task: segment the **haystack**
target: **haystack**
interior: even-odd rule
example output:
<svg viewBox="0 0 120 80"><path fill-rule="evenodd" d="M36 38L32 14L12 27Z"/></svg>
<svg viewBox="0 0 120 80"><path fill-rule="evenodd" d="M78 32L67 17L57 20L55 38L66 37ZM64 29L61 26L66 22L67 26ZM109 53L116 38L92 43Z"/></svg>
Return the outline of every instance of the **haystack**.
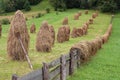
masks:
<svg viewBox="0 0 120 80"><path fill-rule="evenodd" d="M73 38L79 37L77 35L77 28L73 28L71 35L72 39Z"/></svg>
<svg viewBox="0 0 120 80"><path fill-rule="evenodd" d="M2 25L0 23L0 38L2 35Z"/></svg>
<svg viewBox="0 0 120 80"><path fill-rule="evenodd" d="M70 26L67 25L65 26L66 30L66 39L64 40L69 41L70 35Z"/></svg>
<svg viewBox="0 0 120 80"><path fill-rule="evenodd" d="M36 50L40 52L50 52L52 47L53 40L52 39L51 34L49 30L49 26L47 22L48 21L43 21L39 31L37 35L36 44Z"/></svg>
<svg viewBox="0 0 120 80"><path fill-rule="evenodd" d="M93 18L89 19L89 24L93 24L93 19L91 19Z"/></svg>
<svg viewBox="0 0 120 80"><path fill-rule="evenodd" d="M67 26L64 25L60 27L57 34L57 41L60 43L62 43L69 40L70 34L70 28L67 24Z"/></svg>
<svg viewBox="0 0 120 80"><path fill-rule="evenodd" d="M49 30L51 34L52 42L52 47L54 45L55 39L55 31L53 26L51 25L49 25Z"/></svg>
<svg viewBox="0 0 120 80"><path fill-rule="evenodd" d="M35 23L34 25L33 23L30 29L30 33L35 33L36 31Z"/></svg>
<svg viewBox="0 0 120 80"><path fill-rule="evenodd" d="M83 30L80 28L77 29L77 34L75 34L79 37L81 37L83 34Z"/></svg>
<svg viewBox="0 0 120 80"><path fill-rule="evenodd" d="M85 14L88 14L88 10L85 10Z"/></svg>
<svg viewBox="0 0 120 80"><path fill-rule="evenodd" d="M18 39L19 36L17 36L15 35L19 32L21 40L26 51L28 52L29 38L28 30L27 27L25 18L23 14L19 9L15 14L11 22L10 28L8 36L7 47L7 52L10 58L11 56L11 59L16 60L26 60L26 58L22 48L19 40Z"/></svg>
<svg viewBox="0 0 120 80"><path fill-rule="evenodd" d="M93 12L92 17L94 20L97 16L97 14L95 13L94 14Z"/></svg>
<svg viewBox="0 0 120 80"><path fill-rule="evenodd" d="M79 20L79 14L77 12L74 16L74 20Z"/></svg>
<svg viewBox="0 0 120 80"><path fill-rule="evenodd" d="M64 25L68 25L68 17L65 17L62 23Z"/></svg>
<svg viewBox="0 0 120 80"><path fill-rule="evenodd" d="M89 58L89 54L88 47L85 42L82 42L78 43L71 47L70 52L73 52L74 50L78 50L77 51L80 55L81 62L84 62L88 60Z"/></svg>
<svg viewBox="0 0 120 80"><path fill-rule="evenodd" d="M79 11L78 14L80 17L82 14L82 12Z"/></svg>

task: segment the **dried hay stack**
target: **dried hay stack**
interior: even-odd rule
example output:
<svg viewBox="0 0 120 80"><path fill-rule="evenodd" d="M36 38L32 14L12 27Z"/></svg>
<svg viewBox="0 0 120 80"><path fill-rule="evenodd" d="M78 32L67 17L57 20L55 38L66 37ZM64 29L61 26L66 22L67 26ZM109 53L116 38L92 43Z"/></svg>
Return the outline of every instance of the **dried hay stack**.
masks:
<svg viewBox="0 0 120 80"><path fill-rule="evenodd" d="M2 25L0 23L0 38L2 35Z"/></svg>
<svg viewBox="0 0 120 80"><path fill-rule="evenodd" d="M73 28L71 35L72 38L76 38L77 36L77 28Z"/></svg>
<svg viewBox="0 0 120 80"><path fill-rule="evenodd" d="M79 20L79 14L77 12L74 16L74 20Z"/></svg>
<svg viewBox="0 0 120 80"><path fill-rule="evenodd" d="M89 58L89 53L88 48L89 48L86 44L85 42L81 42L77 44L75 44L75 45L71 47L70 52L74 52L72 51L77 50L78 53L80 53L80 56L81 62L84 62L88 60Z"/></svg>
<svg viewBox="0 0 120 80"><path fill-rule="evenodd" d="M51 25L49 25L49 30L51 34L52 40L52 47L54 45L55 39L55 31L53 26Z"/></svg>
<svg viewBox="0 0 120 80"><path fill-rule="evenodd" d="M89 24L93 24L93 19L91 19L93 18L89 19Z"/></svg>
<svg viewBox="0 0 120 80"><path fill-rule="evenodd" d="M35 23L34 25L33 23L30 29L30 33L35 33L36 31Z"/></svg>
<svg viewBox="0 0 120 80"><path fill-rule="evenodd" d="M78 15L81 16L82 14L82 12L78 12Z"/></svg>
<svg viewBox="0 0 120 80"><path fill-rule="evenodd" d="M68 25L68 17L65 17L62 23L64 25Z"/></svg>
<svg viewBox="0 0 120 80"><path fill-rule="evenodd" d="M26 51L28 52L29 38L28 30L27 27L25 18L23 14L19 9L15 14L11 22L10 28L8 36L7 47L7 52L9 56L10 56L12 60L26 60L26 58L22 48L20 42L17 37L19 36L16 37L16 35L19 31L21 39L21 40Z"/></svg>
<svg viewBox="0 0 120 80"><path fill-rule="evenodd" d="M94 20L97 16L97 14L95 13L94 14L93 12L92 17Z"/></svg>
<svg viewBox="0 0 120 80"><path fill-rule="evenodd" d="M57 36L57 41L60 43L62 43L69 40L70 34L70 28L67 24L67 26L63 25L63 26L59 28Z"/></svg>
<svg viewBox="0 0 120 80"><path fill-rule="evenodd" d="M88 10L87 11L86 9L85 14L88 14Z"/></svg>
<svg viewBox="0 0 120 80"><path fill-rule="evenodd" d="M49 26L47 22L48 21L43 21L39 31L37 35L36 44L36 50L40 52L50 52L52 47L53 42L50 31L49 30Z"/></svg>
<svg viewBox="0 0 120 80"><path fill-rule="evenodd" d="M66 39L64 40L69 41L70 35L70 28L67 24L65 27L66 27Z"/></svg>

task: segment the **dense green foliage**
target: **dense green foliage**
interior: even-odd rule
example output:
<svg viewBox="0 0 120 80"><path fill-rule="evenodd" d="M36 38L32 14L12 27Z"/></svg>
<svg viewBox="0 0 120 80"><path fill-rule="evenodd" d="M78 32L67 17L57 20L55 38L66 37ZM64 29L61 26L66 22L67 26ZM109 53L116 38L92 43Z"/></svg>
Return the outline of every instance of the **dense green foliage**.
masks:
<svg viewBox="0 0 120 80"><path fill-rule="evenodd" d="M120 9L120 0L50 0L50 2L56 10L56 8L65 8L60 6L63 5L67 8L70 9L68 8L73 8L88 9L98 9L102 11L103 12L113 12L111 13L115 12Z"/></svg>
<svg viewBox="0 0 120 80"><path fill-rule="evenodd" d="M19 10L24 9L27 11L31 10L30 5L34 5L39 3L41 0L0 0L0 13L1 11L4 12L10 12L15 11L19 9Z"/></svg>

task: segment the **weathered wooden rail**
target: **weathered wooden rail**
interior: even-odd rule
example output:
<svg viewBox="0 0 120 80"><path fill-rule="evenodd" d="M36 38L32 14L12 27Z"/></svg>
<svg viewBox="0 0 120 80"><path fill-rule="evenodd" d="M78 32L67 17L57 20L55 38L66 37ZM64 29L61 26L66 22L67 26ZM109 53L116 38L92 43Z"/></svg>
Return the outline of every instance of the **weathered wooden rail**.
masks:
<svg viewBox="0 0 120 80"><path fill-rule="evenodd" d="M66 80L66 79L68 75L72 75L74 72L74 70L80 66L80 55L81 54L77 53L77 51L74 51L68 54L64 55L63 55L59 58L55 60L51 61L53 62L47 63L43 63L43 67L38 70L36 70L24 76L20 77L16 76L18 75L13 75L12 78L12 80Z"/></svg>

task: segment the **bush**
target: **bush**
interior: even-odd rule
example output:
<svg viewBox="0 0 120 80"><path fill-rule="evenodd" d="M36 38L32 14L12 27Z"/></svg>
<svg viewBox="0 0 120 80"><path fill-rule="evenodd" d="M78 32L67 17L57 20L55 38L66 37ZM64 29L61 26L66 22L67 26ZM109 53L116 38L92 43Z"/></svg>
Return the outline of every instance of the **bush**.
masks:
<svg viewBox="0 0 120 80"><path fill-rule="evenodd" d="M2 19L0 22L5 25L10 24L10 23L9 19L5 18L6 19Z"/></svg>
<svg viewBox="0 0 120 80"><path fill-rule="evenodd" d="M46 12L49 13L50 13L50 8L46 8Z"/></svg>
<svg viewBox="0 0 120 80"><path fill-rule="evenodd" d="M103 12L110 12L115 13L117 10L117 4L113 1L115 0L110 0L108 1L104 0L102 3L101 1L102 5L100 6L100 10Z"/></svg>
<svg viewBox="0 0 120 80"><path fill-rule="evenodd" d="M31 9L30 4L28 0L26 0L25 5L24 3L24 7L25 11L30 11Z"/></svg>
<svg viewBox="0 0 120 80"><path fill-rule="evenodd" d="M35 5L41 2L43 0L29 0L29 1L31 5Z"/></svg>

